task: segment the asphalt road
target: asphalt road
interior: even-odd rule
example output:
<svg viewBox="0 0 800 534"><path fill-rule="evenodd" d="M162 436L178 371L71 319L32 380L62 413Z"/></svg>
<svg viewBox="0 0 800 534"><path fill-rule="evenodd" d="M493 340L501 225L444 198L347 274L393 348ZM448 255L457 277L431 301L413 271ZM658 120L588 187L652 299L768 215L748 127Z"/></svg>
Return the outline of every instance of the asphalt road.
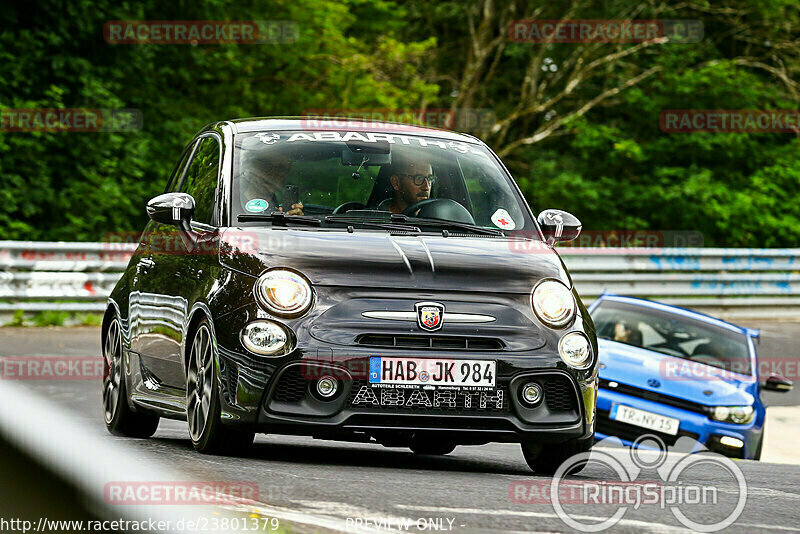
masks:
<svg viewBox="0 0 800 534"><path fill-rule="evenodd" d="M448 531L455 532L559 532L572 531L545 498L551 479L530 473L517 445L496 444L477 447L460 447L446 457L419 457L404 449L388 449L378 445L319 441L307 438L258 435L253 451L245 458L205 456L194 452L188 439L188 426L182 422L163 420L155 436L147 441L110 437L102 422L99 384L93 380L26 381L22 384L73 412L105 439L125 441L165 460L189 476L199 479L258 483L260 504L251 506L251 512L266 516L284 516L290 512L302 512L303 522L309 531L334 529L384 532L389 524L397 532L410 519L410 532ZM797 522L800 499L800 467L744 461L736 463L746 479L746 503L742 514L726 531L800 532ZM0 329L0 356L99 356L99 331L92 328L52 329L5 329ZM679 508L690 518L707 523L724 519L733 509L739 495L737 480L717 466L708 463L685 470L680 483L713 489L717 505L683 505ZM686 530L666 505L644 503L636 509L631 505L611 532L668 532ZM762 355L796 358L792 340L800 330L800 323L782 323L765 327L760 350ZM579 522L590 523L608 518L619 508L600 499L563 506ZM572 480L598 488L604 483L621 479L607 466L594 463ZM768 398L773 404L800 404L796 392L787 395ZM656 471L645 470L635 480L660 481ZM620 459L628 453L598 448ZM800 431L784 439L797 440Z"/></svg>

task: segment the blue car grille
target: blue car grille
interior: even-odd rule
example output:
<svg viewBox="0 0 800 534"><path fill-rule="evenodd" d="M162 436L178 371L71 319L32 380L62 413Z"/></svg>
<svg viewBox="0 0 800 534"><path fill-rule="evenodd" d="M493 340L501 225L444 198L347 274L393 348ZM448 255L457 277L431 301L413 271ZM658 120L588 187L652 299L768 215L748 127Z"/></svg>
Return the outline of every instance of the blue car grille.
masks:
<svg viewBox="0 0 800 534"><path fill-rule="evenodd" d="M628 385L619 383L616 387L610 387L607 379L599 379L599 385L600 389L644 399L685 410L705 415L710 415L714 408L683 399Z"/></svg>

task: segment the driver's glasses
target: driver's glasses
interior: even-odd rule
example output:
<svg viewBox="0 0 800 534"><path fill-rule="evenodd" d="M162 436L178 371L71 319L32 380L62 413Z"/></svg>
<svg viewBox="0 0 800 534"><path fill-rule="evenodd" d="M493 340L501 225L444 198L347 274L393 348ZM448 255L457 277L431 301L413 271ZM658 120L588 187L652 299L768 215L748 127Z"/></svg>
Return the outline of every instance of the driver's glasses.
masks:
<svg viewBox="0 0 800 534"><path fill-rule="evenodd" d="M431 187L435 184L436 178L435 174L425 175L419 174L417 175L403 174L400 175L412 179L414 184L417 186L421 186L423 183L423 181L427 181Z"/></svg>

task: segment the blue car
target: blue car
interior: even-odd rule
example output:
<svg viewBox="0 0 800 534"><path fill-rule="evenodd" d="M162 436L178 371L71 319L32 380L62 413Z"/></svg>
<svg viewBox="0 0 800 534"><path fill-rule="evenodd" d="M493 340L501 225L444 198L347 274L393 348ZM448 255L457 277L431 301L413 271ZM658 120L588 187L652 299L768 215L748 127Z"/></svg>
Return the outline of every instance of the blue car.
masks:
<svg viewBox="0 0 800 534"><path fill-rule="evenodd" d="M778 375L771 375L763 385L759 381L755 341L760 333L756 330L740 327L700 313L643 299L604 294L589 307L596 329L600 361L596 429L597 440L616 435L628 446L643 434L656 434L670 447L682 436L691 437L711 450L733 458L759 460L762 450L766 407L760 397L760 390L789 391L793 383Z"/></svg>

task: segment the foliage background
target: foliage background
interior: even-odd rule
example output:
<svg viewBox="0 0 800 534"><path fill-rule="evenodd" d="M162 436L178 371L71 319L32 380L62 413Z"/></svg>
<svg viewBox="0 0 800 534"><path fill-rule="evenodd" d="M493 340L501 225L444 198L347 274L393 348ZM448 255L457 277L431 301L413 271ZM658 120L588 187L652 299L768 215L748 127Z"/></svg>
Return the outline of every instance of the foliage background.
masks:
<svg viewBox="0 0 800 534"><path fill-rule="evenodd" d="M186 141L208 121L247 116L298 115L309 109L346 109L489 108L496 114L497 123L476 133L503 157L534 208L557 207L576 213L590 230L700 230L707 246L765 247L796 246L800 237L800 158L795 134L664 134L658 127L662 109L798 109L798 7L794 1L730 0L673 4L623 1L546 3L505 0L426 1L306 0L196 0L123 2L108 0L40 0L8 5L0 12L0 108L137 108L143 113L143 130L129 133L0 133L0 239L63 240L101 240L107 233L137 230L145 225L144 202L161 191ZM574 45L514 43L507 39L508 21L524 18L621 19L701 19L706 33L700 43ZM288 20L297 21L301 36L296 43L279 45L108 45L103 38L103 25L110 20ZM544 64L562 67L558 72L541 68Z"/></svg>

